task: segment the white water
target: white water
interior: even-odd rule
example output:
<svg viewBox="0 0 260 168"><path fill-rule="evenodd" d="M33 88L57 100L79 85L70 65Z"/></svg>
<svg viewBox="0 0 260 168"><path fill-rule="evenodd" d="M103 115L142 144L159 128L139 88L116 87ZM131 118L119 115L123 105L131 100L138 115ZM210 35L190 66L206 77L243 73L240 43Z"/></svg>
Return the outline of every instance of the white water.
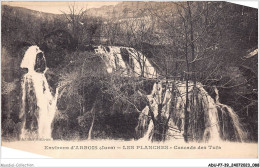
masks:
<svg viewBox="0 0 260 168"><path fill-rule="evenodd" d="M220 141L226 138L220 133L223 132L220 127L220 120L218 112L219 111L229 117L230 117L232 122L231 127L233 127L235 131L236 140L241 141L245 138L245 134L241 128L238 117L231 107L220 103L218 99L218 92L216 88L215 90L217 96L216 101L210 96L200 83L196 83L196 88L197 90L193 104L189 103L188 110L190 116L194 116L195 112L198 113L204 117L204 121L197 118L193 118L193 123L203 123L203 128L196 128L195 130L189 130L190 136L195 136L192 134L196 134L196 129L200 129L203 134L199 136L202 141ZM162 116L168 118L170 111L172 95L172 83L174 83L176 92L175 99L174 108L169 120L169 127L172 129L168 129L166 133L167 135L166 139L183 139L184 127L184 109L186 101L186 86L185 82L179 81L170 81L166 86L166 90L164 91L163 86L166 82L162 80L158 83L155 83L151 94L146 96L149 101L152 112L153 111L155 118L158 116L158 105L162 103ZM132 48L111 46L106 47L102 46L98 46L95 50L95 53L101 54L102 58L106 64L108 73L119 73L124 76L132 76L137 77L142 76L146 78L157 78L159 75L156 69L151 64L147 58L140 52ZM154 131L152 120L145 116L149 116L149 108L147 105L143 110L139 118L139 124L135 130L146 129L141 131L143 135L140 139L144 140L152 140L152 136ZM188 96L190 101L191 101L194 91L193 83L189 81ZM127 50L129 57L129 62L125 61L122 57L121 49ZM229 132L224 130L225 134L232 134ZM177 123L182 123L176 126L176 120ZM150 120L150 122L146 121Z"/></svg>
<svg viewBox="0 0 260 168"><path fill-rule="evenodd" d="M38 126L37 131L33 133L25 128L26 120L24 119L20 138L27 138L29 137L51 139L51 134L52 130L51 125L54 118L58 93L58 88L54 97L51 93L45 76L45 72L41 73L36 72L34 69L37 53L43 52L36 46L33 46L29 48L25 54L21 64L21 68L28 68L28 73L24 75L22 84L23 96L23 107L21 115L25 117L28 112L25 111L26 95L29 91L25 84L30 85L34 88L38 113L37 120ZM166 132L166 139L183 140L184 126L184 109L186 101L186 86L185 82L177 81L170 81L167 83L162 80L159 82L154 84L151 94L146 96L149 101L150 106L156 119L158 115L158 105L162 103L162 111L161 115L167 118L170 116L168 124L169 128ZM194 123L203 123L203 128L199 128L198 132L202 132L199 138L203 141L220 141L223 139L223 130L220 130L220 121L218 111L219 110L224 114L230 117L235 131L236 140L243 141L245 135L239 123L238 117L235 113L232 108L219 102L218 90L215 87L216 97L216 101L208 94L200 83L197 83L196 87L198 91L197 96L198 99L194 99L193 104L189 103L188 110L189 115L193 116L197 110L201 113L204 119L203 121L196 117ZM106 48L103 46L98 46L95 50L96 53L100 54L106 65L108 73L118 73L123 76L133 76L137 77L142 76L146 78L157 78L158 73L145 56L139 52L132 48L110 46ZM140 126L142 130L142 134L141 140L151 140L154 133L154 126L149 116L149 108L148 106L144 108L139 117L139 123L136 129L138 131ZM193 83L189 81L188 96L190 101L192 98L192 93L194 90ZM126 50L129 56L128 61L124 60L120 49L124 48ZM175 87L174 92L175 92L174 103L172 101L173 83ZM197 132L191 129L187 133L191 136ZM175 104L171 112L170 112L172 104ZM228 132L224 132L226 134L231 134Z"/></svg>
<svg viewBox="0 0 260 168"><path fill-rule="evenodd" d="M107 72L110 73L115 72L119 72L124 76L133 76L138 77L142 75L143 72L143 77L149 78L153 78L157 77L157 73L156 69L152 66L150 62L142 53L138 51L133 48L126 47L110 46L105 47L103 46L97 46L97 49L95 49L95 53L101 54L104 61L107 67ZM120 49L124 49L128 52L129 56L129 62L125 62L122 57L122 55Z"/></svg>
<svg viewBox="0 0 260 168"><path fill-rule="evenodd" d="M166 84L166 89L164 97L162 91L162 86L165 85L165 82L161 81L157 84L157 83L154 84L153 89L150 95L147 95L151 106L151 108L154 113L155 119L158 114L158 104L163 103L162 114L167 118L170 114L170 110L172 95L172 83L176 84L175 85L175 101L173 109L168 124L169 128L166 132L166 139L183 140L184 126L184 109L186 101L186 86L185 82L177 81L172 81ZM222 113L228 114L226 115L231 118L232 123L231 125L235 131L234 133L226 131L224 134L235 134L236 138L236 141L243 141L245 138L245 134L242 129L239 122L238 117L231 107L221 104L218 99L218 93L216 89L217 96L216 101L208 94L200 83L196 83L196 87L198 90L198 99L201 103L201 108L204 119L204 128L200 128L196 131L204 132L202 136L198 138L205 142L216 142L220 141L225 140L221 132L219 124L220 124L218 112L218 108ZM153 123L151 119L147 131L142 131L144 132L142 140L150 140L153 133ZM193 108L190 102L188 108L190 118L194 113L196 109L195 107L200 106L199 102L194 101ZM193 83L189 82L189 99L192 100L191 96L194 88ZM144 115L148 115L149 109L147 105L143 110L140 116ZM197 123L202 121L198 118L193 119ZM190 135L195 133L188 130ZM143 120L143 117L139 117L139 120ZM138 131L139 124L136 129ZM142 128L146 128L143 124ZM147 121L142 123L147 123L147 122ZM181 123L180 125L177 123Z"/></svg>
<svg viewBox="0 0 260 168"><path fill-rule="evenodd" d="M223 104L219 102L219 93L217 88L215 86L214 88L216 95L216 105L220 108L223 113L228 113L228 114L231 118L234 126L235 128L236 134L236 138L242 142L245 140L247 135L246 134L243 130L239 121L239 119L237 115L233 109L229 106Z"/></svg>
<svg viewBox="0 0 260 168"><path fill-rule="evenodd" d="M56 89L56 93L54 97L50 91L48 83L45 76L45 71L41 73L36 72L34 68L36 61L36 55L42 51L36 46L32 46L28 48L25 54L20 66L22 68L27 68L28 72L23 76L22 89L22 104L23 108L20 116L23 117L23 123L20 138L37 138L52 139L51 134L52 130L51 125L55 115L57 98L58 94L58 89ZM33 101L37 104L37 108L34 112L37 117L38 128L36 132L33 132L25 128L26 122L26 115L30 112L25 111L26 101L26 93L28 96L28 86L26 89L26 84L34 89L36 100Z"/></svg>

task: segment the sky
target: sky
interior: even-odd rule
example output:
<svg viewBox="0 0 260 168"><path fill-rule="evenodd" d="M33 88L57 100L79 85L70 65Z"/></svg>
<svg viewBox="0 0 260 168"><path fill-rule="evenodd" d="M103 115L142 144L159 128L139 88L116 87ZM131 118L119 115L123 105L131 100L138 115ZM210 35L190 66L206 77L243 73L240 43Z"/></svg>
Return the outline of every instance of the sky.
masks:
<svg viewBox="0 0 260 168"><path fill-rule="evenodd" d="M10 1L8 2L2 2L2 5L7 5L21 7L27 8L33 10L49 13L60 14L63 12L67 12L68 10L68 6L71 4L75 3L75 6L79 8L83 8L81 7L88 8L98 8L105 5L115 5L119 3L120 3L120 1L114 2L116 1L94 1L96 2L90 1L79 1L75 2L63 1L48 1L50 2L39 1L29 2L31 1L17 2L19 1L13 2L15 1L11 2Z"/></svg>
<svg viewBox="0 0 260 168"><path fill-rule="evenodd" d="M115 5L121 2L119 1L78 1L74 2L70 1L27 1L16 1L10 2L12 1L6 2L8 1L4 2L2 0L2 4L6 4L11 6L15 6L22 7L38 11L49 13L60 14L63 12L67 12L68 10L68 6L71 4L75 3L75 6L81 9L82 7L87 8L98 8L105 5ZM235 3L252 7L258 7L258 1L228 1Z"/></svg>

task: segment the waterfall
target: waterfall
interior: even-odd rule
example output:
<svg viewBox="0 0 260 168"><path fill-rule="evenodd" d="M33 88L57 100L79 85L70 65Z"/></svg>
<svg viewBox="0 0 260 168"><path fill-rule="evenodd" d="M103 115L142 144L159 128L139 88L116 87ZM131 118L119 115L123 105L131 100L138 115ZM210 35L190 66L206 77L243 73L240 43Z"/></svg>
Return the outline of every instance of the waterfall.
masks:
<svg viewBox="0 0 260 168"><path fill-rule="evenodd" d="M174 140L183 140L184 128L185 121L184 110L186 99L186 87L185 82L179 81L161 81L156 83L155 83L152 91L150 95L146 95L149 104L143 110L139 117L139 122L136 130L138 138L155 141L158 140L158 135L155 134L163 135L165 140L173 139ZM188 138L191 141L205 142L212 141L223 141L227 140L232 141L242 141L247 137L240 124L238 117L231 107L224 105L219 102L218 93L217 89L215 87L216 97L216 101L208 94L201 83L197 83L195 88L193 83L189 82L188 94L189 100L188 112L190 117L189 121ZM156 122L157 126L155 126L149 113L150 109L153 113ZM160 124L165 124L165 130L156 130L160 121ZM161 118L163 115L167 122L164 120L159 120L158 110L160 106L162 107L160 112Z"/></svg>
<svg viewBox="0 0 260 168"><path fill-rule="evenodd" d="M26 51L20 66L22 68L27 68L28 72L23 76L22 85L22 107L20 115L22 122L22 126L20 136L20 138L26 139L30 138L37 139L41 138L46 139L52 139L51 133L52 131L51 125L55 115L57 98L58 94L58 89L57 89L54 97L50 90L49 85L45 76L45 72L47 71L46 62L43 52L39 48L38 46L32 46Z"/></svg>
<svg viewBox="0 0 260 168"><path fill-rule="evenodd" d="M216 95L216 104L219 109L221 112L220 117L219 115L220 121L221 130L222 135L225 139L232 140L236 139L234 140L240 141L242 142L246 140L247 136L246 132L243 129L240 123L238 115L235 112L231 107L220 103L219 98L219 92L216 86L214 88ZM225 120L227 118L230 120ZM233 138L232 136L233 134Z"/></svg>
<svg viewBox="0 0 260 168"><path fill-rule="evenodd" d="M190 142L191 141L205 142L210 141L239 141L243 142L246 138L246 134L240 124L238 116L231 107L220 103L218 90L215 86L216 99L215 100L208 94L201 83L197 82L196 87L192 81L188 81L188 95L186 95L186 82L175 80L157 80L153 85L151 93L147 95L143 95L147 100L147 105L140 114L138 124L136 130L137 139L156 141L161 141L173 139L176 140L183 140L185 120L184 110L186 105L186 96L190 100L187 109L189 116L188 130L186 134ZM55 115L58 92L58 87L54 96L51 92L49 85L45 76L47 70L46 61L43 52L36 46L30 46L26 52L20 66L21 68L25 68L29 71L23 76L22 85L22 106L20 116L22 123L20 137L25 139L30 138L39 139L37 138L52 139L52 123ZM100 55L107 67L107 73L118 73L124 76L132 76L156 79L158 73L147 58L141 53L133 48L109 46L110 47L98 46L94 51ZM94 118L92 122L92 128L94 123ZM88 135L91 137L91 130Z"/></svg>
<svg viewBox="0 0 260 168"><path fill-rule="evenodd" d="M126 47L110 46L98 46L96 47L95 48L95 53L101 54L101 57L104 61L107 67L107 72L110 73L114 72L118 72L124 76L132 76L137 77L142 76L148 78L156 78L158 73L157 72L150 62L142 53L138 51L133 48Z"/></svg>
<svg viewBox="0 0 260 168"><path fill-rule="evenodd" d="M171 139L179 140L183 139L185 120L184 110L186 101L186 84L182 81L170 81L160 80L154 84L151 94L142 96L147 98L148 105L143 109L139 116L139 121L136 130L137 139L144 139L153 141ZM220 103L219 98L218 91L215 87L216 96L216 100L210 96L204 88L202 84L198 82L195 87L193 82L189 81L188 93L189 103L187 108L189 115L189 126L187 134L190 141L223 141L227 140L232 141L242 141L247 137L240 124L238 117L231 107ZM101 57L106 65L108 73L118 73L123 76L140 77L156 79L159 75L156 69L152 65L150 61L140 52L132 48L115 46L95 46L95 53L100 54ZM151 116L151 110L154 116Z"/></svg>

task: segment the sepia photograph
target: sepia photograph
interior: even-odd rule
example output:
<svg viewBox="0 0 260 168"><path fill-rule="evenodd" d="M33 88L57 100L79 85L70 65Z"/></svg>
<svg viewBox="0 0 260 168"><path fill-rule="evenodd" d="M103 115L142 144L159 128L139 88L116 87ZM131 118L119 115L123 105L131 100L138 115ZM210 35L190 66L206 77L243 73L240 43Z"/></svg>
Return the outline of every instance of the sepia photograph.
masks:
<svg viewBox="0 0 260 168"><path fill-rule="evenodd" d="M56 158L254 158L258 158L258 9L225 1L74 1L31 1L5 1L1 5L1 146Z"/></svg>

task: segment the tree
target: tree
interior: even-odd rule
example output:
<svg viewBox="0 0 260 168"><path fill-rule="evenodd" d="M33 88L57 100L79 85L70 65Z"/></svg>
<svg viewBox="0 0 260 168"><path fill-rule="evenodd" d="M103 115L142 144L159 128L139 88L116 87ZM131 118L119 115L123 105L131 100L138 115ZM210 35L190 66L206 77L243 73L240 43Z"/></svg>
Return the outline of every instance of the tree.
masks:
<svg viewBox="0 0 260 168"><path fill-rule="evenodd" d="M75 1L73 4L69 5L69 9L68 13L67 13L63 11L62 12L68 23L68 28L69 28L74 39L78 47L78 45L83 43L87 37L86 38L87 30L86 14L87 10L85 8L81 7L80 8L75 5Z"/></svg>

